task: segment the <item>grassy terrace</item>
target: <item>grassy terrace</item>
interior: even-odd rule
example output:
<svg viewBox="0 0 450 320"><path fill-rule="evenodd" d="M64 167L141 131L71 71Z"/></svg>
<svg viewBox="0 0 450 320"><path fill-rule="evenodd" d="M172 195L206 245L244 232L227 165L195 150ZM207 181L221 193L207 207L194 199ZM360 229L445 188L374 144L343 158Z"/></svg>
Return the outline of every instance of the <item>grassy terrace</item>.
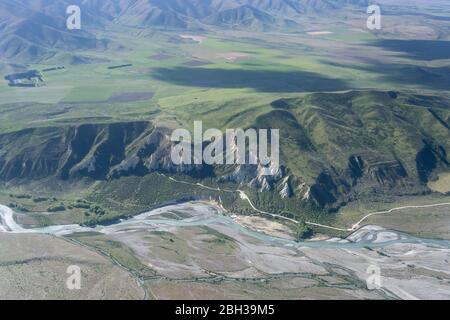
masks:
<svg viewBox="0 0 450 320"><path fill-rule="evenodd" d="M157 33L136 37L128 36L126 32L115 35L116 41L127 44L124 50L117 52L75 52L78 56L89 57L90 64L67 65L66 54L60 53L44 64L30 65L29 68L41 70L47 68L62 65L66 68L44 73L46 86L38 88L9 88L5 81L0 82L0 130L11 131L21 127L38 126L64 122L80 122L85 118L112 121L119 119L158 119L161 123L174 125L174 118L185 125L190 125L194 119L201 119L208 125L221 128L227 126L244 126L258 115L267 111L270 102L279 98L296 96L313 91L340 91L350 89L414 89L439 92L449 84L447 65L442 60L430 62L433 57L427 57L423 48L434 43L419 43L416 54L408 56L401 52L415 46L414 42L385 42L377 40L369 33L336 30L332 35L282 35L275 39L271 34L243 34L232 32L220 36L214 33L201 35L205 37L201 43L179 37L179 33ZM441 46L439 59L450 59L448 48ZM133 64L125 68L108 69L109 66ZM135 93L131 97L120 99L120 94ZM144 93L154 95L152 99L141 98Z"/></svg>

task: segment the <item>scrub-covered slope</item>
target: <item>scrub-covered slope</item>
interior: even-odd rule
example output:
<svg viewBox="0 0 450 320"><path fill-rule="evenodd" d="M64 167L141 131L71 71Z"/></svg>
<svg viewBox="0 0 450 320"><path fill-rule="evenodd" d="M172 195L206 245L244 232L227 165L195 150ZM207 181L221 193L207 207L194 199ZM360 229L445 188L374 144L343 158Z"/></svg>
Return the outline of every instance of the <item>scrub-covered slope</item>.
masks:
<svg viewBox="0 0 450 320"><path fill-rule="evenodd" d="M264 207L264 198L274 198L270 205L282 211L287 203L307 204L323 208L336 207L345 202L387 196L419 194L429 191L427 183L435 178L438 173L450 170L448 154L450 147L450 110L448 101L431 97L407 95L393 92L353 92L343 93L318 93L295 98L274 101L270 111L256 118L252 127L280 129L281 167L274 176L263 176L259 166L243 165L228 166L216 165L177 166L171 162L171 152L173 144L170 140L170 129L156 127L149 122L127 122L104 124L84 124L37 128L32 128L0 135L0 180L23 185L32 181L58 180L77 181L81 179L91 181L113 181L125 176L143 177L155 172L170 175L184 175L195 181L212 181L230 184L253 191L256 198Z"/></svg>

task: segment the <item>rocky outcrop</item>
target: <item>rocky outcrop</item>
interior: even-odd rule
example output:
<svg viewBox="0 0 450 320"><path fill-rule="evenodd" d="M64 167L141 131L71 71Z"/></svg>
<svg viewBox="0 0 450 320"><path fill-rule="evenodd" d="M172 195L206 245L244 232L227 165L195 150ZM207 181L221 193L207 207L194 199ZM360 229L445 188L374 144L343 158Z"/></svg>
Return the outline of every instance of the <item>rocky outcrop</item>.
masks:
<svg viewBox="0 0 450 320"><path fill-rule="evenodd" d="M288 176L281 181L280 188L281 189L279 193L282 199L286 199L291 198L294 194L293 192L289 181L290 177Z"/></svg>
<svg viewBox="0 0 450 320"><path fill-rule="evenodd" d="M208 177L250 186L268 192L283 176L283 170L277 166L245 165L220 165L214 166L206 164L176 165L171 158L171 151L175 144L170 140L170 132L163 128L156 128L149 122L128 122L126 123L98 124L83 124L78 126L41 128L28 129L14 133L0 135L0 180L20 183L29 180L37 180L50 177L66 180L73 180L83 178L89 178L93 180L102 180L113 179L131 175L143 176L153 172L163 172L171 174L182 173L200 179ZM268 170L272 175L266 175Z"/></svg>
<svg viewBox="0 0 450 320"><path fill-rule="evenodd" d="M356 91L340 95L334 94L311 95L308 99L282 99L272 103L273 110L255 119L255 128L282 128L280 139L280 164L271 163L267 166L243 164L226 165L194 164L175 165L170 155L175 144L170 138L171 133L168 129L155 127L151 122L139 121L30 128L15 132L0 134L0 181L18 184L47 179L74 181L85 179L93 181L118 179L125 176L145 176L153 172L188 175L199 181L206 179L229 184L234 184L236 188L248 188L259 194L271 192L271 198L291 202L312 204L319 207L334 208L349 201L377 197L416 194L430 191L426 184L435 178L439 172L450 170L448 155L448 128L425 108L420 118L427 126L420 127L421 123L415 123L417 116L408 114L409 110L400 103L405 97L400 94L371 93L371 99L400 105L382 108L377 105L354 107L362 95ZM236 144L229 149L238 157L242 155ZM249 151L245 153L246 159L252 159L256 156ZM442 120L446 119L444 111L440 110ZM210 145L205 141L202 148L206 148ZM386 119L390 119L393 124L386 124Z"/></svg>

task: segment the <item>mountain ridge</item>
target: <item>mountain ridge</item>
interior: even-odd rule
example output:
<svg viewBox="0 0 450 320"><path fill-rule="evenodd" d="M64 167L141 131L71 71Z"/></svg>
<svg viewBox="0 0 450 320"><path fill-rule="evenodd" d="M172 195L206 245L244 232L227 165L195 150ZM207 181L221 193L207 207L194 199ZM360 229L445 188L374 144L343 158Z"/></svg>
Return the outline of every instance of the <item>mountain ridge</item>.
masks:
<svg viewBox="0 0 450 320"><path fill-rule="evenodd" d="M95 37L96 32L111 24L142 28L201 29L205 27L234 28L257 30L271 30L279 28L299 28L298 21L303 19L306 13L316 15L354 6L360 8L367 5L367 0L203 0L184 1L180 0L110 0L102 1L94 0L84 1L78 0L74 1L60 0L53 1L43 0L36 1L24 0L13 1L9 0L0 0L0 31L2 35L0 42L0 56L7 60L15 59L29 61L39 61L39 57L44 57L55 54L55 50L92 49L104 50L106 40ZM66 8L70 5L80 5L82 17L82 30L66 30Z"/></svg>
<svg viewBox="0 0 450 320"><path fill-rule="evenodd" d="M70 180L89 179L93 181L113 180L131 176L143 177L155 172L162 172L171 175L185 175L197 180L207 179L222 183L230 183L253 190L255 197L275 196L290 202L316 206L320 208L334 208L356 199L369 199L374 196L411 195L430 192L426 184L435 179L439 171L447 171L450 167L448 133L450 114L448 107L441 106L441 100L434 101L432 97L422 101L422 97L391 92L371 91L365 92L352 91L345 93L326 94L322 93L310 94L305 97L277 100L272 103L274 109L254 120L253 128L283 127L280 143L281 166L274 176L261 176L259 166L243 165L194 165L176 166L171 161L171 149L170 130L156 127L152 122L144 121L119 122L100 124L91 123L58 127L30 128L0 135L0 181L21 185L23 181L38 181L44 179ZM441 122L435 120L437 115Z"/></svg>

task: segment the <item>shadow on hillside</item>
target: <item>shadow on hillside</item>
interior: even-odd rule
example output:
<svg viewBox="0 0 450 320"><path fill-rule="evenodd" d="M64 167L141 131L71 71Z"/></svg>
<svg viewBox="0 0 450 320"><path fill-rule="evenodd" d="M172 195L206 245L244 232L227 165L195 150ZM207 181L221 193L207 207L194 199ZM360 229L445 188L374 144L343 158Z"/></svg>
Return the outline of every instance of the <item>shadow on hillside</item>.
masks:
<svg viewBox="0 0 450 320"><path fill-rule="evenodd" d="M408 86L419 86L427 89L440 90L450 90L450 67L424 67L411 64L390 64L376 63L358 66L354 65L337 63L325 60L321 60L322 63L336 67L353 69L362 71L377 75L377 81L384 83L394 83L399 86L403 85Z"/></svg>
<svg viewBox="0 0 450 320"><path fill-rule="evenodd" d="M176 85L211 88L252 88L261 92L297 92L320 91L332 91L349 89L345 81L337 79L331 79L315 73L299 71L292 71L288 72L264 70L213 69L205 68L195 68L177 67L175 68L158 68L152 71L152 77L159 80L171 83Z"/></svg>
<svg viewBox="0 0 450 320"><path fill-rule="evenodd" d="M429 61L441 59L450 59L450 41L428 40L400 40L386 39L384 40L379 40L374 42L373 45L384 49L389 51L398 52L402 56L416 60Z"/></svg>

